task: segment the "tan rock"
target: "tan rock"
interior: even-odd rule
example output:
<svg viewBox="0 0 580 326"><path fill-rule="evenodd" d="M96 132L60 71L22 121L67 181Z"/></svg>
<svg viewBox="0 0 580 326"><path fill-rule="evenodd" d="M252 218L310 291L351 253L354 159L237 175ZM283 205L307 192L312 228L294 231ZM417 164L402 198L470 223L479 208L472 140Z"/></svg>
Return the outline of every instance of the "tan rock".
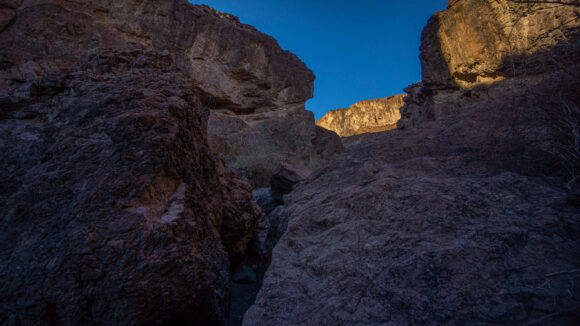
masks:
<svg viewBox="0 0 580 326"><path fill-rule="evenodd" d="M436 13L430 20L422 35L421 56L423 71L423 83L428 86L435 85L442 87L456 87L469 88L482 83L490 83L501 79L510 74L509 65L519 57L549 50L557 44L569 41L575 28L580 25L578 17L580 9L574 0L563 1L557 5L544 1L474 0L450 1L447 10Z"/></svg>
<svg viewBox="0 0 580 326"><path fill-rule="evenodd" d="M460 114L467 107L477 102L523 93L556 70L570 69L580 61L580 40L578 31L580 11L577 1L570 0L554 3L547 1L473 0L449 1L447 10L436 13L429 21L421 36L421 46L422 82L406 89L409 94L401 111L402 117L397 126L407 128L448 115Z"/></svg>
<svg viewBox="0 0 580 326"><path fill-rule="evenodd" d="M331 110L316 122L317 125L326 129L336 132L339 136L344 137L366 133L383 131L396 128L397 121L400 119L400 109L403 105L403 99L405 95L395 95L390 97L360 101L352 105L347 109Z"/></svg>

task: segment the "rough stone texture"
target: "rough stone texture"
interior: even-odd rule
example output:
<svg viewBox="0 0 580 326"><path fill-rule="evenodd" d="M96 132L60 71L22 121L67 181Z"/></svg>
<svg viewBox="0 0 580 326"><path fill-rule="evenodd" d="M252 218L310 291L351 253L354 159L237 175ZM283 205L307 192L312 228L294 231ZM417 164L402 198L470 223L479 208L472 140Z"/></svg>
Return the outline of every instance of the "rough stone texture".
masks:
<svg viewBox="0 0 580 326"><path fill-rule="evenodd" d="M221 90L231 95L227 105L242 107L255 104L254 93L275 104L299 102L310 96L309 72L296 57L278 48L274 40L237 21L234 17L182 1L0 1L0 152L0 324L76 325L225 324L230 300L230 269L240 262L262 214L252 201L251 187L209 151L207 136L208 109L202 104L217 85L238 85L243 91ZM216 66L218 80L196 70L205 58ZM205 38L222 39L219 48L198 47ZM267 81L247 77L256 71L267 73ZM12 13L5 25L4 12ZM265 63L256 51L269 58Z"/></svg>
<svg viewBox="0 0 580 326"><path fill-rule="evenodd" d="M9 53L15 57L27 52L26 58L37 59L48 56L55 56L60 65L73 65L80 59L78 54L103 48L126 49L152 49L157 52L168 51L174 59L174 64L191 78L194 84L203 94L203 99L211 109L232 112L239 114L264 114L273 110L282 111L303 106L304 102L312 96L314 75L295 55L281 49L273 38L259 32L251 26L240 23L237 17L219 12L206 6L193 5L184 0L169 1L135 0L114 1L102 0L83 1L75 0L45 0L41 1L27 1L16 10L18 21L3 33L2 40L12 40L11 46L19 50ZM0 6L16 7L20 1L2 1ZM0 23L5 20L1 14ZM0 44L1 49L7 44Z"/></svg>
<svg viewBox="0 0 580 326"><path fill-rule="evenodd" d="M449 2L447 10L436 13L430 20L423 32L421 48L421 57L423 83L428 86L469 88L482 83L488 83L501 79L509 72L505 70L506 59L521 56L528 57L535 53L549 50L557 44L569 41L572 33L580 26L580 9L576 0L566 0L556 3L549 1L471 0ZM574 63L574 58L564 58L566 61Z"/></svg>
<svg viewBox="0 0 580 326"><path fill-rule="evenodd" d="M209 153L206 133L208 112L180 74L172 69L170 57L165 54L133 52L107 52L87 57L80 67L61 71L58 75L49 74L30 80L12 75L15 92L2 88L0 126L1 187L0 192L0 289L0 321L3 325L34 324L115 324L224 323L228 304L230 261L239 260L251 238L261 211L252 203L250 187ZM9 78L10 71L2 70L2 78Z"/></svg>
<svg viewBox="0 0 580 326"><path fill-rule="evenodd" d="M294 186L298 183L306 179L310 175L310 171L303 167L290 161L282 161L271 178L270 183L270 192L274 200L278 203L283 203L283 196L291 192Z"/></svg>
<svg viewBox="0 0 580 326"><path fill-rule="evenodd" d="M402 117L397 126L406 128L447 115L460 113L476 101L466 90L474 90L478 92L486 92L486 88L494 89L498 96L506 96L500 92L507 87L513 88L515 92L523 93L542 77L558 70L567 69L580 61L580 7L576 1L570 0L561 1L462 0L448 2L448 10L437 13L430 19L421 36L421 46L422 82L407 89L409 94L401 111Z"/></svg>
<svg viewBox="0 0 580 326"><path fill-rule="evenodd" d="M405 95L396 95L384 98L360 101L352 105L346 109L331 110L316 122L317 125L324 128L335 132L341 137L346 137L359 134L373 132L379 132L396 128L397 122L400 118L400 109L404 104L403 99Z"/></svg>
<svg viewBox="0 0 580 326"><path fill-rule="evenodd" d="M254 188L269 187L270 178L278 166L279 162L288 159L299 162L309 169L313 170L319 167L342 151L343 147L339 137L334 133L323 129L315 125L313 113L300 108L292 111L288 111L286 116L273 117L263 120L248 123L238 116L234 116L215 113L210 114L208 134L212 150L221 154L231 168L239 172Z"/></svg>
<svg viewBox="0 0 580 326"><path fill-rule="evenodd" d="M541 35L544 27L550 36L536 43L518 40L518 50L535 43L542 50L539 55L534 47L518 60L533 66L515 65L521 76L495 66L495 59L471 66L458 63L462 55L485 60L486 51L477 46L480 39L503 24L505 17L494 12L497 6L520 6L513 1L478 1L460 0L449 2L449 11L462 11L465 17L453 16L456 22L442 20L441 29L431 21L423 35L423 62L426 82L410 86L402 115L403 125L411 128L344 138L346 152L299 184L284 200L289 227L273 251L272 260L255 303L244 316L244 325L575 325L580 322L580 233L578 197L580 186L580 125L580 69L576 36L562 38L552 20L578 10L578 6L564 1L535 1L522 5L545 8L525 16L531 22L516 33L520 38L526 35ZM444 29L443 23L450 29L454 23L472 34L471 24L482 32L471 40L464 39L469 51L457 50L429 54L425 47L441 48L440 42L461 42L461 29L455 32ZM451 69L442 69L441 60L450 60ZM494 40L490 35L490 49L501 50ZM455 85L455 77L471 85ZM486 78L499 79L488 87ZM443 29L452 36L436 36ZM555 65L555 58L561 58L561 65ZM500 76L493 75L496 70L505 72ZM482 78L471 79L476 71ZM551 47L544 52L543 43Z"/></svg>
<svg viewBox="0 0 580 326"><path fill-rule="evenodd" d="M325 167L315 172L287 196L288 229L274 250L271 264L255 303L245 315L244 325L575 325L580 321L580 243L578 218L580 209L559 180L548 177L543 169L554 164L548 150L561 146L554 142L557 137L533 116L528 103L543 103L548 114L558 112L547 95L536 88L514 101L492 102L467 108L461 118L450 116L410 129L350 137L345 140L346 153ZM559 84L569 83L569 88L563 88L563 98L575 104L580 98L577 90L580 85L578 77ZM554 81L547 80L545 85L554 85Z"/></svg>

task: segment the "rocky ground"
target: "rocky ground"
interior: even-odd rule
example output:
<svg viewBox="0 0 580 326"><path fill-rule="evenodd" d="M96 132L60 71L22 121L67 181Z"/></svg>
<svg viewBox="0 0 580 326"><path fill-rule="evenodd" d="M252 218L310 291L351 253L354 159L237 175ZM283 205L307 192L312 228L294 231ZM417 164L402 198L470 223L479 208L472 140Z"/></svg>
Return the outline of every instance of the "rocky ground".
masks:
<svg viewBox="0 0 580 326"><path fill-rule="evenodd" d="M527 324L540 325L576 325L580 319L580 287L579 198L564 187L561 181L496 169L478 158L482 138L474 137L473 126L479 123L472 113L460 119L448 119L423 125L415 129L357 136L345 139L346 153L330 165L318 171L286 197L289 220L288 230L274 250L271 264L255 305L246 313L244 325L426 325L434 324L457 325Z"/></svg>
<svg viewBox="0 0 580 326"><path fill-rule="evenodd" d="M579 8L575 1L449 0L447 10L434 14L422 34L421 56L423 81L407 89L398 130L342 139L347 152L309 177L284 198L289 227L275 249L255 304L245 314L244 325L576 325L580 324L580 222L580 187L578 168L580 164L580 67ZM346 125L348 121L338 121L335 125Z"/></svg>

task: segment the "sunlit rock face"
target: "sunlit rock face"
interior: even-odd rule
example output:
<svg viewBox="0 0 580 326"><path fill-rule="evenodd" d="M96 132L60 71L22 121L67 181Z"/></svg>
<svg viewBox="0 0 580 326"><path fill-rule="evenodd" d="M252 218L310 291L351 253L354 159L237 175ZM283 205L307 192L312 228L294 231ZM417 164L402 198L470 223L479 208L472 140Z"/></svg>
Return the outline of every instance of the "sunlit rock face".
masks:
<svg viewBox="0 0 580 326"><path fill-rule="evenodd" d="M400 119L400 109L404 104L403 99L405 95L395 95L390 97L360 101L345 109L331 110L316 122L317 125L326 129L336 132L339 136L344 137L365 133L385 131L396 128L397 121Z"/></svg>
<svg viewBox="0 0 580 326"><path fill-rule="evenodd" d="M429 21L422 34L421 45L422 82L406 89L410 96L406 99L407 104L403 109L399 127L410 127L446 115L463 112L466 107L478 101L480 96L486 97L487 89L494 89L493 84L508 79L519 78L518 83L528 85L512 91L521 92L539 81L538 76L576 64L580 58L578 47L578 32L580 8L576 2L571 0L554 3L547 1L475 0L449 1L447 10L436 13ZM458 88L472 90L473 92L456 92ZM503 96L500 91L493 90L495 96ZM508 82L511 87L517 88L515 82Z"/></svg>
<svg viewBox="0 0 580 326"><path fill-rule="evenodd" d="M0 325L222 325L227 318L230 293L229 270L244 253L262 213L252 201L251 187L209 150L207 134L208 111L201 100L214 86L239 82L234 70L250 74L255 68L244 59L253 55L242 48L255 41L271 45L265 55L278 51L273 40L225 15L182 1L126 1L9 1L0 1L0 12L10 12L9 23L0 25L0 287ZM194 59L184 56L204 34L217 38L221 31L241 47L240 52L202 52L208 55L223 55L215 80L195 70ZM271 102L299 100L302 91L285 85L294 75L286 74L279 78L272 77L255 88L263 92L272 92ZM228 101L242 107L254 102L240 93L226 89ZM280 51L279 62L298 62L293 56ZM276 65L270 63L271 75L276 75ZM309 96L310 89L306 82L303 96ZM223 77L227 69L232 69L232 75Z"/></svg>

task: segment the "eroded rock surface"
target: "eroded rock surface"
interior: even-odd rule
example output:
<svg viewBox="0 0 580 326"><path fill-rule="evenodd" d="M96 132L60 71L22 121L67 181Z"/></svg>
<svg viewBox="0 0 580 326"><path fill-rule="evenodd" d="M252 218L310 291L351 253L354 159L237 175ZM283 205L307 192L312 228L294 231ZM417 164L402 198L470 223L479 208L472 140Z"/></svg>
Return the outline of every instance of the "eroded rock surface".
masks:
<svg viewBox="0 0 580 326"><path fill-rule="evenodd" d="M579 223L580 210L561 181L545 176L541 170L527 171L532 165L540 169L554 160L545 151L554 145L548 131L521 123L515 135L511 123L501 123L502 115L514 108L495 102L496 106L471 107L461 118L447 117L409 129L350 137L345 141L346 153L326 167L317 171L285 198L289 224L287 231L273 251L272 261L255 304L245 314L244 325L402 325L417 324L440 325L575 325L578 321L580 261ZM566 93L569 100L577 100L574 89L580 85L577 80ZM529 106L519 102L518 114L530 113ZM526 96L533 97L534 89Z"/></svg>
<svg viewBox="0 0 580 326"><path fill-rule="evenodd" d="M409 128L345 138L346 153L316 172L285 197L288 228L273 252L271 265L267 272L255 304L245 314L244 325L574 325L580 320L580 254L578 190L580 186L577 168L580 164L579 132L580 68L577 63L578 48L571 24L577 24L577 2L557 1L480 1L460 0L449 2L448 13L438 13L424 30L422 42L423 82L409 87L401 125ZM500 67L506 57L501 52L512 41L504 39L507 21L513 22L519 63L536 62L522 75L511 75ZM518 18L520 7L534 10Z"/></svg>
<svg viewBox="0 0 580 326"><path fill-rule="evenodd" d="M578 31L580 26L580 8L575 0L558 1L462 0L449 2L447 10L436 13L429 21L421 36L421 46L422 82L411 86L406 90L409 95L401 112L402 117L398 127L407 128L447 115L454 115L462 112L470 105L479 100L477 96L483 94L484 100L489 90L499 96L508 96L526 91L542 78L556 71L569 69L580 61L580 39ZM510 87L510 92L501 93Z"/></svg>
<svg viewBox="0 0 580 326"><path fill-rule="evenodd" d="M16 57L25 53L32 59L51 56L61 65L69 65L78 62L79 54L101 48L110 48L127 50L151 48L160 53L167 51L174 59L174 64L193 80L193 85L199 89L211 109L226 111L238 114L261 113L276 110L292 109L301 105L312 96L314 75L295 55L281 49L273 38L257 31L254 27L240 23L237 17L216 11L210 7L194 5L185 0L171 1L147 1L127 0L111 2L103 0L88 1L44 0L26 2L20 6L20 1L3 1L0 6L15 13L17 21L3 32L2 41L11 40L11 52L7 54ZM6 20L1 17L0 24Z"/></svg>
<svg viewBox="0 0 580 326"><path fill-rule="evenodd" d="M360 101L352 105L346 109L331 110L316 122L317 125L324 128L336 132L341 138L364 133L377 132L393 129L397 127L397 122L400 118L400 109L404 104L403 99L405 95L396 95L384 98Z"/></svg>
<svg viewBox="0 0 580 326"><path fill-rule="evenodd" d="M0 123L2 163L0 203L1 229L1 314L3 324L82 324L223 323L228 305L230 263L240 258L252 236L261 211L251 202L251 188L210 154L205 133L208 113L190 87L187 79L179 80L179 73L172 71L171 58L162 54L106 52L88 57L79 67L31 80L19 80L19 92L1 94L2 114Z"/></svg>
<svg viewBox="0 0 580 326"><path fill-rule="evenodd" d="M344 149L339 137L333 132L324 129L315 125L313 113L300 108L293 111L288 111L286 115L253 122L246 122L240 117L215 113L210 115L208 134L212 150L222 155L229 166L239 172L254 188L269 187L270 179L281 161L288 160L298 162L307 168L313 170L321 166L330 159L341 153Z"/></svg>
<svg viewBox="0 0 580 326"><path fill-rule="evenodd" d="M295 83L294 77L307 81L311 74L296 57L278 48L275 41L229 15L182 1L0 1L0 306L0 325L140 325L163 324L222 325L228 318L231 270L240 262L263 214L252 201L251 187L210 151L207 135L208 110L205 105L209 93L216 98L228 93L222 104L231 109L257 105L252 94L262 97L261 104L283 109L282 102L299 102L310 96L311 88L307 82ZM211 79L202 66L217 71ZM267 74L267 79L258 81L258 71ZM275 58L265 64L261 57Z"/></svg>

